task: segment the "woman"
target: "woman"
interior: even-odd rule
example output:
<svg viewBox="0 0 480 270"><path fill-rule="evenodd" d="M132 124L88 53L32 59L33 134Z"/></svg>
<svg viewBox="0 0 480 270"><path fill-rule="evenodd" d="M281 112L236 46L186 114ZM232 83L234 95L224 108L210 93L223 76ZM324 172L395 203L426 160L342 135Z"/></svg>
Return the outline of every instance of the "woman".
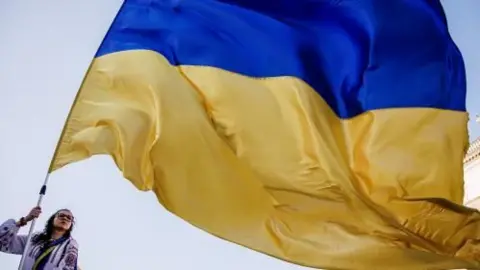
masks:
<svg viewBox="0 0 480 270"><path fill-rule="evenodd" d="M71 235L74 223L74 218L70 210L65 209L61 209L51 216L47 222L44 231L33 235L27 251L23 267L23 270L77 270L78 245ZM8 253L22 255L26 245L27 235L18 235L19 229L41 214L41 207L36 207L31 210L27 216L21 218L17 221L10 219L0 225L0 251Z"/></svg>

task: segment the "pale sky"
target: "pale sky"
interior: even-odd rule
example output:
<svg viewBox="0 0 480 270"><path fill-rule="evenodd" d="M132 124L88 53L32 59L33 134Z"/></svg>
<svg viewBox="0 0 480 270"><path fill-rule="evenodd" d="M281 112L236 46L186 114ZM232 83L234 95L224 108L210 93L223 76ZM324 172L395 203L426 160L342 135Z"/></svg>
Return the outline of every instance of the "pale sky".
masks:
<svg viewBox="0 0 480 270"><path fill-rule="evenodd" d="M122 0L79 0L75 1L57 0L42 1L34 0L0 0L0 216L0 220L19 217L26 214L36 203L38 194L68 111L86 70ZM80 246L80 264L83 270L113 269L120 270L246 270L284 270L307 269L280 261L221 240L195 228L164 210L158 203L153 194L138 191L123 178L109 157L96 157L89 160L71 165L53 174L50 179L49 188L43 204L44 213L37 224L36 230L41 230L48 216L58 208L70 208L76 217L77 225L74 234ZM467 106L473 120L476 113L480 113L480 33L480 0L444 0L444 4L453 37L462 51L466 62L469 92ZM0 269L17 269L20 256L0 254ZM480 127L470 123L471 139L480 136Z"/></svg>

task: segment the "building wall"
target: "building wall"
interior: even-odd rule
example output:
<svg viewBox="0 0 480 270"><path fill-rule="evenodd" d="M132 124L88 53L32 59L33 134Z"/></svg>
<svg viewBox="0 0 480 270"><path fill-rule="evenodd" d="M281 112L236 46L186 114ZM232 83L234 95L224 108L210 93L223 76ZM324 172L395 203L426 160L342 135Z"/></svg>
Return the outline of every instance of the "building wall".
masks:
<svg viewBox="0 0 480 270"><path fill-rule="evenodd" d="M475 208L480 209L480 138L478 138L471 143L464 160L464 186L465 192L464 203L469 206Z"/></svg>
<svg viewBox="0 0 480 270"><path fill-rule="evenodd" d="M465 196L464 203L470 206L475 200L477 197L476 208L480 209L480 199L478 199L480 196L480 159L476 159L465 166L464 171L464 182Z"/></svg>

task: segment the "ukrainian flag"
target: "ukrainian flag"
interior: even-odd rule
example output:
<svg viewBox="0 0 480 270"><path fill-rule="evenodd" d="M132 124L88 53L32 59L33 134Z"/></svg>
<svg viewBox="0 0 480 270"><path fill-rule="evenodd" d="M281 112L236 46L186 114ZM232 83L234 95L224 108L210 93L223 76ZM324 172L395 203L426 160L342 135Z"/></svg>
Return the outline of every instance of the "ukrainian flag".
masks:
<svg viewBox="0 0 480 270"><path fill-rule="evenodd" d="M468 143L467 126L465 72L461 54L449 35L445 16L439 0L126 0L114 21L89 70L67 122L52 170L97 154L110 154L126 178L141 190L153 190L164 207L190 223L214 235L275 257L302 265L332 269L420 269L479 268L480 215L477 211L460 206L463 199L462 160Z"/></svg>

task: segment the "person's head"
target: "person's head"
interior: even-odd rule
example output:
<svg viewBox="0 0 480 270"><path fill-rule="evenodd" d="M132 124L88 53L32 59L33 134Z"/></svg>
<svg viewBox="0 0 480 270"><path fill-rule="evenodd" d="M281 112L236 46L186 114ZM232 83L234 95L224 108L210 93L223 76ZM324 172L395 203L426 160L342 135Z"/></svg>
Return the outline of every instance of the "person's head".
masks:
<svg viewBox="0 0 480 270"><path fill-rule="evenodd" d="M67 232L71 232L73 226L74 220L74 219L73 215L71 211L67 209L63 209L59 210L49 218L52 220L51 222L54 230L59 231ZM48 226L48 221L47 224Z"/></svg>
<svg viewBox="0 0 480 270"><path fill-rule="evenodd" d="M50 240L55 232L56 234L60 233L62 236L67 238L71 236L71 233L73 230L75 220L71 211L67 209L60 209L51 216L47 221L43 232L35 237L33 240L34 243L36 243Z"/></svg>

